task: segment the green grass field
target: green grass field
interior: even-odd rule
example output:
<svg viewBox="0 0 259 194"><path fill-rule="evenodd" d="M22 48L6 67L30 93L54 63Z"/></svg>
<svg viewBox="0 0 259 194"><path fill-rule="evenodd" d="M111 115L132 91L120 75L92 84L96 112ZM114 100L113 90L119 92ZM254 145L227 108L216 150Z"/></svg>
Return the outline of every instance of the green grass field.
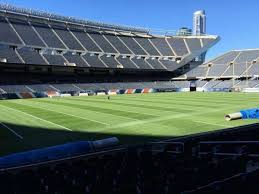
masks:
<svg viewBox="0 0 259 194"><path fill-rule="evenodd" d="M232 127L256 122L256 120L243 120L228 122L224 120L224 114L229 113L236 112L242 109L258 107L259 103L259 94L229 93L157 93L155 94L147 94L125 95L112 96L110 101L106 96L78 97L43 99L17 100L0 101L0 130L1 144L0 155L47 146L54 145L79 140L91 140L115 136L119 138L122 143L132 143L163 139L167 139L173 137Z"/></svg>

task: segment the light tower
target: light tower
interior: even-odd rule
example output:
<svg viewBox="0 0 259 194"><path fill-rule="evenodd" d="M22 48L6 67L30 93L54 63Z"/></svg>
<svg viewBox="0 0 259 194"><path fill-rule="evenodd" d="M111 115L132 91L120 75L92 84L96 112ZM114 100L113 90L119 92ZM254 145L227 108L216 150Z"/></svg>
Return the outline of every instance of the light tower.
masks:
<svg viewBox="0 0 259 194"><path fill-rule="evenodd" d="M206 17L205 10L199 10L195 12L194 11L193 20L193 35L199 35L206 34Z"/></svg>

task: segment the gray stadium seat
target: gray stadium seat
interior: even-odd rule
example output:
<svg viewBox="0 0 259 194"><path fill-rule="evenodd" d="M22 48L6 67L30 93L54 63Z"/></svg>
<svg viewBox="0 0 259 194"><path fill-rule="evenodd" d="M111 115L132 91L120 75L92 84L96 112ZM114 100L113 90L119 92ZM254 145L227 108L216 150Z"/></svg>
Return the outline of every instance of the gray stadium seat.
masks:
<svg viewBox="0 0 259 194"><path fill-rule="evenodd" d="M177 38L173 37L175 38L170 38L166 39L168 40L168 42L172 48L175 52L177 56L183 56L189 53L187 49L186 45L183 38Z"/></svg>
<svg viewBox="0 0 259 194"><path fill-rule="evenodd" d="M17 55L14 49L12 48L7 47L9 46L3 46L1 47L0 48L0 58L2 59L6 59L7 61L7 63L22 63L22 62L18 56Z"/></svg>
<svg viewBox="0 0 259 194"><path fill-rule="evenodd" d="M71 30L71 31L77 38L81 43L88 51L97 52L101 52L101 50L99 48L94 42L88 35L88 34L82 31L76 30Z"/></svg>
<svg viewBox="0 0 259 194"><path fill-rule="evenodd" d="M115 60L115 56L113 55L104 55L99 58L109 67L112 68L120 68L120 64Z"/></svg>
<svg viewBox="0 0 259 194"><path fill-rule="evenodd" d="M38 52L39 51L33 50L34 49L23 47L25 48L17 49L17 51L25 62L25 63L30 64L40 65L44 65L48 64L46 62Z"/></svg>
<svg viewBox="0 0 259 194"><path fill-rule="evenodd" d="M97 33L88 33L90 36L98 45L104 52L109 53L117 53L117 52L105 38L100 33L96 32Z"/></svg>
<svg viewBox="0 0 259 194"><path fill-rule="evenodd" d="M64 57L68 60L69 63L74 63L77 65L75 66L84 67L89 67L85 61L84 61L80 55L81 54L76 53L68 52L65 54L64 53Z"/></svg>
<svg viewBox="0 0 259 194"><path fill-rule="evenodd" d="M65 61L66 62L63 56L61 55L60 55L44 54L43 55L49 63L51 65L55 65L64 66Z"/></svg>
<svg viewBox="0 0 259 194"><path fill-rule="evenodd" d="M122 64L124 68L134 69L138 68L131 60L129 56L119 56L118 58L117 56L117 60L121 63L119 64Z"/></svg>
<svg viewBox="0 0 259 194"><path fill-rule="evenodd" d="M128 46L124 46L126 45L122 43L116 35L104 34L104 38L105 36L113 46L118 50L120 54L132 54L132 52L126 47Z"/></svg>
<svg viewBox="0 0 259 194"><path fill-rule="evenodd" d="M160 51L160 53L164 56L174 56L174 55L171 49L165 39L166 38L150 38L150 41L155 45L156 49Z"/></svg>
<svg viewBox="0 0 259 194"><path fill-rule="evenodd" d="M107 68L107 66L99 59L98 55L93 53L91 54L88 53L82 56L87 62L91 67L96 67Z"/></svg>
<svg viewBox="0 0 259 194"><path fill-rule="evenodd" d="M47 24L33 22L32 24L33 26L40 35L44 41L48 46L48 47L55 48L65 49L66 47L64 45L52 30Z"/></svg>
<svg viewBox="0 0 259 194"><path fill-rule="evenodd" d="M15 32L11 27L7 21L4 17L0 16L0 42L14 44L22 44L22 43Z"/></svg>
<svg viewBox="0 0 259 194"><path fill-rule="evenodd" d="M37 34L29 24L29 23L23 20L13 19L9 19L10 22L15 29L16 31L20 36L26 45L29 45L39 47L45 47L45 45L42 41Z"/></svg>
<svg viewBox="0 0 259 194"><path fill-rule="evenodd" d="M151 43L149 40L149 38L135 37L134 38L145 50L145 52L146 50L148 54L152 56L160 56L159 52L156 49Z"/></svg>
<svg viewBox="0 0 259 194"><path fill-rule="evenodd" d="M134 37L124 36L118 36L127 46L135 55L147 55L147 54L137 43L133 38Z"/></svg>
<svg viewBox="0 0 259 194"><path fill-rule="evenodd" d="M76 50L84 51L84 49L72 35L65 27L52 26L52 27L54 30L58 35L61 40L62 38L62 41L66 44L69 49Z"/></svg>

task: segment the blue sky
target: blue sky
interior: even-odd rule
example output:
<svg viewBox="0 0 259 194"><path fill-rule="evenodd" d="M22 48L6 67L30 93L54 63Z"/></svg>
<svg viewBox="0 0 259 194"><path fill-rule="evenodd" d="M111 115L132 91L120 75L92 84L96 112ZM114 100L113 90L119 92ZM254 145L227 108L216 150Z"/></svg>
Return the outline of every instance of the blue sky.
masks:
<svg viewBox="0 0 259 194"><path fill-rule="evenodd" d="M130 25L131 26L139 26L156 29L175 30L183 26L192 27L192 15L195 10L202 9L206 9L208 23L207 24L207 34L213 34L220 35L221 41L209 51L208 58L212 58L229 50L234 49L259 48L259 23L259 0L170 0L161 0L157 1L153 0L0 0L1 3L9 3L17 6L47 11L69 16L110 23Z"/></svg>

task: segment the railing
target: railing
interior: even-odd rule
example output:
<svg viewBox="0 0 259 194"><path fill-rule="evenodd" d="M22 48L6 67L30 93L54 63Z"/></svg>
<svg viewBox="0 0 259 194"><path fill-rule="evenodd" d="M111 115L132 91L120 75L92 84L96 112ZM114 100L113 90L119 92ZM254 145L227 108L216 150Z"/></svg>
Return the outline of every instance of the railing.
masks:
<svg viewBox="0 0 259 194"><path fill-rule="evenodd" d="M152 147L152 151L154 151L161 152L166 151L170 153L181 154L179 153L184 153L185 149L184 147L184 143L182 142L153 142L151 143Z"/></svg>
<svg viewBox="0 0 259 194"><path fill-rule="evenodd" d="M202 155L206 155L210 154L222 156L240 156L244 154L247 154L252 157L257 157L259 156L259 152L257 152L258 147L259 145L259 141L203 141L199 142L199 154Z"/></svg>

